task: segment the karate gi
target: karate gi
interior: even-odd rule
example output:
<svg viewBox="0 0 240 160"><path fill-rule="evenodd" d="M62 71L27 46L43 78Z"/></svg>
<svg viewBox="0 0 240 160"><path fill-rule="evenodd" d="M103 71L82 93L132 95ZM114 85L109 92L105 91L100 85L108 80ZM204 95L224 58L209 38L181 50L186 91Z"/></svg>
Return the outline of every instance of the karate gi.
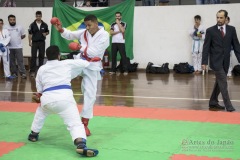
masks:
<svg viewBox="0 0 240 160"><path fill-rule="evenodd" d="M2 32L0 32L0 43L2 43L5 49L5 52L2 52L0 49L0 62L2 57L3 60L4 72L5 77L7 77L11 76L9 62L10 64L9 52L10 54L10 52L7 46L9 44L11 37L10 39L10 35L7 29L2 29Z"/></svg>
<svg viewBox="0 0 240 160"><path fill-rule="evenodd" d="M194 28L190 30L190 35L192 38L192 50L193 66L195 71L202 71L201 63L202 61L202 53L203 45L205 37L205 32L206 32L204 27L201 24L198 28L197 32L202 33L203 33L201 38L197 36L196 35L196 30Z"/></svg>
<svg viewBox="0 0 240 160"><path fill-rule="evenodd" d="M105 51L109 45L109 33L104 30L104 28L101 28L92 36L88 31L86 32L87 42L84 38L85 29L75 31L71 31L64 28L64 32L60 35L64 38L69 40L73 40L78 39L80 42L82 47L79 52L84 52L85 48L88 58L98 57L102 59ZM83 108L81 114L83 118L91 119L93 116L93 107L96 99L97 87L97 81L102 79L101 78L100 71L102 68L102 63L103 62L100 61L96 62L90 62L90 65L86 68L84 68L82 73L79 75L83 77L81 87L82 92L84 96L84 101ZM80 54L79 57L81 58Z"/></svg>
<svg viewBox="0 0 240 160"><path fill-rule="evenodd" d="M66 124L67 128L70 132L73 142L77 138L82 138L86 139L86 135L83 124L82 124L75 100L73 96L73 92L71 88L71 80L83 72L83 69L89 65L88 61L78 59L80 60L69 60L61 61L55 60L47 61L47 63L39 68L36 78L36 82L37 92L42 94L41 99L40 97L41 103L37 109L32 125L31 130L34 132L39 133L43 126L45 118L50 114L53 113L57 114L64 120L64 124Z"/></svg>

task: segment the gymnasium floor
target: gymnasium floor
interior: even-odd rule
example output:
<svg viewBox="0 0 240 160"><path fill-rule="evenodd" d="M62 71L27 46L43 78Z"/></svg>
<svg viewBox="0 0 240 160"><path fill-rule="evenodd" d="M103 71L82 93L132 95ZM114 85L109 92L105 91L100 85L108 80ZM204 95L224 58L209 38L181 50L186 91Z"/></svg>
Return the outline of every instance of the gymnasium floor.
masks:
<svg viewBox="0 0 240 160"><path fill-rule="evenodd" d="M203 75L184 74L184 75L171 73L168 75L161 75L147 74L140 71L126 76L122 75L116 75L112 76L106 75L103 80L99 82L96 105L94 111L95 116L90 122L90 128L93 135L88 138L88 147L98 148L100 153L93 159L106 160L123 160L128 159L135 160L214 160L231 159L235 160L240 159L240 112L240 77L235 77L228 80L230 96L233 104L237 112L230 113L223 111L208 111L208 100L210 96L215 79L213 74ZM27 141L27 136L29 133L31 124L37 104L31 102L32 93L36 91L35 86L35 80L28 77L26 80L19 78L12 81L6 81L0 78L0 160L40 160L44 159L55 160L72 160L83 158L76 153L69 134L61 119L57 115L52 115L47 118L38 142L34 143ZM80 89L81 78L75 78L72 83L75 98L79 105L79 110L81 110L82 96ZM220 104L224 104L222 102L220 96Z"/></svg>

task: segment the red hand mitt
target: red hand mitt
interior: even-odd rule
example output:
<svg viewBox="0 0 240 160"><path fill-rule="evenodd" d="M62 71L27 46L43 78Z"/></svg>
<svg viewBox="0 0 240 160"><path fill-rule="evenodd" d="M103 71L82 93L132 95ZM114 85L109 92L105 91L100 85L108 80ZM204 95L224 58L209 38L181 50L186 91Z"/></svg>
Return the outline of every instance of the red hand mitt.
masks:
<svg viewBox="0 0 240 160"><path fill-rule="evenodd" d="M51 21L50 21L52 25L58 24L56 25L61 25L61 24L60 20L56 17L52 17Z"/></svg>
<svg viewBox="0 0 240 160"><path fill-rule="evenodd" d="M74 51L79 50L80 50L82 46L78 43L76 42L72 42L69 44L69 48Z"/></svg>

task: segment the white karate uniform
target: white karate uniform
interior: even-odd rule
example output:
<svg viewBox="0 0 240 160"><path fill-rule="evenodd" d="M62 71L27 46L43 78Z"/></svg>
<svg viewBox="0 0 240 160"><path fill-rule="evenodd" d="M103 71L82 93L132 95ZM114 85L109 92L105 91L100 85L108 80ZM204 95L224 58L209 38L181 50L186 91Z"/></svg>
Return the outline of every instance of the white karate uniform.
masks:
<svg viewBox="0 0 240 160"><path fill-rule="evenodd" d="M202 61L202 55L203 45L205 37L206 32L204 27L201 24L198 28L198 32L202 32L203 34L202 33L202 38L198 37L193 35L195 31L194 26L190 31L190 35L192 38L192 50L193 66L195 71L201 71L202 69L201 65Z"/></svg>
<svg viewBox="0 0 240 160"><path fill-rule="evenodd" d="M9 77L11 75L10 70L9 64L10 60L9 54L10 52L7 46L9 44L11 37L10 39L10 35L7 29L3 29L2 32L0 30L0 43L2 43L5 47L5 52L2 52L0 49L0 62L1 60L1 56L3 60L4 71L5 77Z"/></svg>
<svg viewBox="0 0 240 160"><path fill-rule="evenodd" d="M87 37L88 45L84 38L84 33L86 29L79 30L75 31L71 31L64 28L64 32L60 35L64 38L70 40L74 40L76 39L80 41L82 47L79 52L84 52L84 51L87 46L87 55L89 58L98 57L102 59L105 51L109 45L109 33L104 30L104 28L100 28L93 36L87 31ZM97 87L97 81L101 79L100 71L102 68L102 63L103 62L100 61L96 62L90 62L90 65L86 68L82 70L84 71L80 74L83 78L81 86L82 92L84 96L84 101L83 108L81 114L82 118L87 118L89 119L93 117L93 107L96 99Z"/></svg>
<svg viewBox="0 0 240 160"><path fill-rule="evenodd" d="M83 69L89 65L88 61L78 59L80 60L69 60L61 61L55 60L47 61L47 63L39 68L36 78L36 82L37 92L42 94L41 99L40 97L41 103L39 107L38 107L31 127L32 131L39 133L43 126L45 118L50 114L53 113L57 114L64 120L64 124L66 124L67 128L70 132L73 142L77 138L85 138L86 140L86 135L84 127L80 119L80 117L75 100L74 101L73 93L71 89L60 89L56 90L44 91L45 90L52 87L62 85L67 85L71 86L71 80L80 74L83 70Z"/></svg>

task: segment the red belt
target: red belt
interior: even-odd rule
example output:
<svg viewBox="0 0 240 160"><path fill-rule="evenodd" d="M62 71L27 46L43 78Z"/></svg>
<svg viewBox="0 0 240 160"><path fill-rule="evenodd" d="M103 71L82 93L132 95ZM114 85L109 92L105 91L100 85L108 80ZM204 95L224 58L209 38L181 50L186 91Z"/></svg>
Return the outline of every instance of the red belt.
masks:
<svg viewBox="0 0 240 160"><path fill-rule="evenodd" d="M81 54L81 58L90 62L96 62L101 61L101 58L97 57L90 58L82 53Z"/></svg>

